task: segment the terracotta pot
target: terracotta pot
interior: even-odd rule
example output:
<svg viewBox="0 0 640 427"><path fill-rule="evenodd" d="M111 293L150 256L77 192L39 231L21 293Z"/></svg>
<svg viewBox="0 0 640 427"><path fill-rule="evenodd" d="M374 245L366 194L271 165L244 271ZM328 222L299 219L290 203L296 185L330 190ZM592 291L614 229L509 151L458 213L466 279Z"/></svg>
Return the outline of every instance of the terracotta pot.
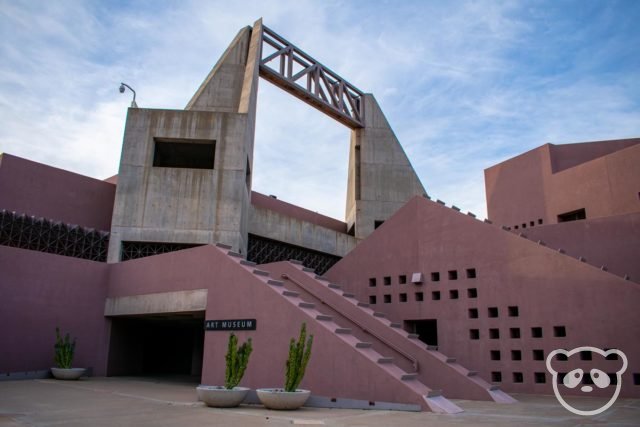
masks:
<svg viewBox="0 0 640 427"><path fill-rule="evenodd" d="M266 408L280 410L292 410L297 409L304 405L310 395L310 390L297 389L295 392L286 392L282 389L257 389L256 392L259 399Z"/></svg>
<svg viewBox="0 0 640 427"><path fill-rule="evenodd" d="M242 403L246 397L250 389L243 387L235 387L232 389L226 389L225 387L200 385L197 388L198 399L210 407L225 408L235 407Z"/></svg>
<svg viewBox="0 0 640 427"><path fill-rule="evenodd" d="M85 372L85 368L51 368L51 371L54 377L55 378L61 380L76 380L80 378Z"/></svg>

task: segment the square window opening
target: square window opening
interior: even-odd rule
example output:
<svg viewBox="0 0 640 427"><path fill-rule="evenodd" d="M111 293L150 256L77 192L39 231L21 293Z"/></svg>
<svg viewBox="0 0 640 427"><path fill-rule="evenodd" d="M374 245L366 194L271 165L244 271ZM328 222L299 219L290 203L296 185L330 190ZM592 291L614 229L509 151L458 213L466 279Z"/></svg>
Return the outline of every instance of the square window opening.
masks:
<svg viewBox="0 0 640 427"><path fill-rule="evenodd" d="M488 317L493 318L497 318L499 314L498 309L497 307L489 307L488 310Z"/></svg>
<svg viewBox="0 0 640 427"><path fill-rule="evenodd" d="M490 330L489 328L489 335L490 339L499 339L500 337L499 329L495 328L491 328Z"/></svg>
<svg viewBox="0 0 640 427"><path fill-rule="evenodd" d="M399 284L406 284L407 282L407 276L405 275L400 275L398 278Z"/></svg>
<svg viewBox="0 0 640 427"><path fill-rule="evenodd" d="M392 302L392 299L390 294L387 294L383 295L383 302L386 304L388 304Z"/></svg>
<svg viewBox="0 0 640 427"><path fill-rule="evenodd" d="M542 327L532 327L531 330L531 334L533 338L542 338L543 336L543 334Z"/></svg>
<svg viewBox="0 0 640 427"><path fill-rule="evenodd" d="M522 360L522 354L521 350L511 350L511 360L515 361L519 361Z"/></svg>
<svg viewBox="0 0 640 427"><path fill-rule="evenodd" d="M369 281L369 287L375 287L377 286L376 279L377 278L370 278Z"/></svg>
<svg viewBox="0 0 640 427"><path fill-rule="evenodd" d="M543 223L543 219L538 219L538 225L542 225Z"/></svg>
<svg viewBox="0 0 640 427"><path fill-rule="evenodd" d="M520 372L513 372L513 382L516 383L523 383L523 374Z"/></svg>
<svg viewBox="0 0 640 427"><path fill-rule="evenodd" d="M532 227L536 224L535 223L534 221L530 221L530 227Z"/></svg>
<svg viewBox="0 0 640 427"><path fill-rule="evenodd" d="M391 284L391 278L390 276L386 276L383 278L383 282L384 286L390 286Z"/></svg>
<svg viewBox="0 0 640 427"><path fill-rule="evenodd" d="M377 297L374 295L370 295L369 298L369 304L375 305L376 303Z"/></svg>
<svg viewBox="0 0 640 427"><path fill-rule="evenodd" d="M541 349L535 349L531 352L533 352L533 360L540 361L544 360L544 351Z"/></svg>
<svg viewBox="0 0 640 427"><path fill-rule="evenodd" d="M400 293L399 296L399 301L402 302L407 302L407 294L405 293Z"/></svg>
<svg viewBox="0 0 640 427"><path fill-rule="evenodd" d="M519 307L517 306L509 306L508 309L508 313L509 317L518 317L519 315Z"/></svg>
<svg viewBox="0 0 640 427"><path fill-rule="evenodd" d="M592 352L590 351L581 351L580 354L580 360L587 361L593 360L592 359Z"/></svg>
<svg viewBox="0 0 640 427"><path fill-rule="evenodd" d="M471 288L467 289L468 298L470 298L474 299L478 297L478 293L476 288Z"/></svg>
<svg viewBox="0 0 640 427"><path fill-rule="evenodd" d="M609 373L606 375L610 378L609 379L611 385L617 385L617 374L615 373Z"/></svg>
<svg viewBox="0 0 640 427"><path fill-rule="evenodd" d="M415 300L418 301L423 301L424 299L423 293L421 292L416 292L415 295Z"/></svg>
<svg viewBox="0 0 640 427"><path fill-rule="evenodd" d="M441 299L441 295L440 291L433 291L432 294L432 300L439 300Z"/></svg>
<svg viewBox="0 0 640 427"><path fill-rule="evenodd" d="M472 279L476 278L477 276L476 269L474 268L468 268L470 269L466 269L466 274L467 278Z"/></svg>
<svg viewBox="0 0 640 427"><path fill-rule="evenodd" d="M513 339L518 339L521 337L520 328L510 328L510 337Z"/></svg>
<svg viewBox="0 0 640 427"><path fill-rule="evenodd" d="M498 371L492 371L491 374L492 382L502 382L502 373Z"/></svg>
<svg viewBox="0 0 640 427"><path fill-rule="evenodd" d="M633 376L633 381L634 385L639 386L640 384L640 373L634 373Z"/></svg>
<svg viewBox="0 0 640 427"><path fill-rule="evenodd" d="M457 270L452 270L448 271L448 279L451 280L456 280L458 279L458 275Z"/></svg>
<svg viewBox="0 0 640 427"><path fill-rule="evenodd" d="M449 293L450 299L457 299L459 298L459 294L458 290L450 290Z"/></svg>
<svg viewBox="0 0 640 427"><path fill-rule="evenodd" d="M431 281L436 282L440 281L440 273L438 272L432 272L431 275Z"/></svg>
<svg viewBox="0 0 640 427"><path fill-rule="evenodd" d="M546 374L543 372L535 372L534 375L534 380L536 384L542 384L546 383Z"/></svg>
<svg viewBox="0 0 640 427"><path fill-rule="evenodd" d="M566 337L566 330L565 326L554 326L554 336L557 337Z"/></svg>
<svg viewBox="0 0 640 427"><path fill-rule="evenodd" d="M479 317L479 313L477 308L471 308L469 309L468 310L468 314L469 318L473 319L477 319Z"/></svg>
<svg viewBox="0 0 640 427"><path fill-rule="evenodd" d="M479 340L480 336L479 329L470 329L469 331L469 335L471 340Z"/></svg>
<svg viewBox="0 0 640 427"><path fill-rule="evenodd" d="M490 356L491 360L497 361L501 360L501 354L500 350L491 350L490 352Z"/></svg>

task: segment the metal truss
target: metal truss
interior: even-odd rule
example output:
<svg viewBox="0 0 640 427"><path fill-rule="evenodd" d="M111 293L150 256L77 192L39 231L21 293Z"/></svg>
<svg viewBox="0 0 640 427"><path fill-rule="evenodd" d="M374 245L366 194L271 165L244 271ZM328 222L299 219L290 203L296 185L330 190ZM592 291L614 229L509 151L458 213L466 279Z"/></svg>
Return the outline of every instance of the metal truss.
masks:
<svg viewBox="0 0 640 427"><path fill-rule="evenodd" d="M105 262L107 258L107 254L109 238L109 232L101 231L69 224L3 210L0 210L0 245L8 246L60 255Z"/></svg>
<svg viewBox="0 0 640 427"><path fill-rule="evenodd" d="M265 26L263 29L259 71L261 76L281 88L351 128L359 128L364 127L362 92L337 74L276 33ZM267 53L275 49L274 53Z"/></svg>
<svg viewBox="0 0 640 427"><path fill-rule="evenodd" d="M121 260L124 261L162 254L191 248L202 245L196 244L166 243L154 242L141 242L123 241L121 249Z"/></svg>
<svg viewBox="0 0 640 427"><path fill-rule="evenodd" d="M317 274L322 275L341 259L340 257L308 249L250 234L249 235L247 260L261 264L273 262L284 261L291 259L295 259L301 261L305 267L313 268Z"/></svg>

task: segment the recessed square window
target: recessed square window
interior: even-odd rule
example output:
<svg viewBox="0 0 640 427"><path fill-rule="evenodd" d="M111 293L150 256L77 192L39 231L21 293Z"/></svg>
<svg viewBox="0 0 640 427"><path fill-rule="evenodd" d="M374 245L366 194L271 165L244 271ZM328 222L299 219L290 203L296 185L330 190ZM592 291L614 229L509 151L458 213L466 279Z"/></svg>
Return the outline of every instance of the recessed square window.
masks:
<svg viewBox="0 0 640 427"><path fill-rule="evenodd" d="M452 270L448 271L448 279L451 280L456 280L458 279L458 275L457 270Z"/></svg>
<svg viewBox="0 0 640 427"><path fill-rule="evenodd" d="M493 318L497 318L498 316L498 308L496 307L489 307L488 310L488 317Z"/></svg>
<svg viewBox="0 0 640 427"><path fill-rule="evenodd" d="M405 275L400 275L398 278L399 285L400 284L406 284L407 282L407 276Z"/></svg>
<svg viewBox="0 0 640 427"><path fill-rule="evenodd" d="M517 306L509 306L508 309L508 313L509 317L518 317L519 315L519 307Z"/></svg>
<svg viewBox="0 0 640 427"><path fill-rule="evenodd" d="M438 272L432 272L431 275L431 281L436 282L440 281L440 273Z"/></svg>
<svg viewBox="0 0 640 427"><path fill-rule="evenodd" d="M543 336L543 332L541 327L532 327L531 330L531 334L533 338L542 338Z"/></svg>
<svg viewBox="0 0 640 427"><path fill-rule="evenodd" d="M377 297L374 295L370 295L369 298L369 304L375 305L376 303Z"/></svg>
<svg viewBox="0 0 640 427"><path fill-rule="evenodd" d="M513 382L516 383L523 383L523 374L520 372L513 372Z"/></svg>
<svg viewBox="0 0 640 427"><path fill-rule="evenodd" d="M387 276L386 275L383 279L383 282L384 286L390 286L391 284L391 277Z"/></svg>
<svg viewBox="0 0 640 427"><path fill-rule="evenodd" d="M479 329L470 329L469 331L469 335L471 340L479 340L480 335L479 333Z"/></svg>
<svg viewBox="0 0 640 427"><path fill-rule="evenodd" d="M516 225L515 224L514 229L518 230L516 229L519 229L519 227L520 226Z"/></svg>
<svg viewBox="0 0 640 427"><path fill-rule="evenodd" d="M492 371L491 374L492 382L502 382L502 376L501 372L497 371Z"/></svg>
<svg viewBox="0 0 640 427"><path fill-rule="evenodd" d="M633 376L633 382L636 386L640 385L640 373L634 373Z"/></svg>
<svg viewBox="0 0 640 427"><path fill-rule="evenodd" d="M561 214L557 216L558 223L565 222L580 220L586 219L586 212L584 208Z"/></svg>
<svg viewBox="0 0 640 427"><path fill-rule="evenodd" d="M181 168L202 169L214 169L215 140L167 139L154 138L154 148L153 167Z"/></svg>
<svg viewBox="0 0 640 427"><path fill-rule="evenodd" d="M566 330L565 326L554 326L554 336L557 337L566 337Z"/></svg>
<svg viewBox="0 0 640 427"><path fill-rule="evenodd" d="M369 281L369 287L376 287L377 283L376 282L376 278L370 278Z"/></svg>
<svg viewBox="0 0 640 427"><path fill-rule="evenodd" d="M580 360L583 360L588 361L592 360L592 352L590 351L581 351L580 354Z"/></svg>
<svg viewBox="0 0 640 427"><path fill-rule="evenodd" d="M533 352L533 360L540 361L544 360L544 351L541 349L534 349Z"/></svg>
<svg viewBox="0 0 640 427"><path fill-rule="evenodd" d="M510 337L513 339L518 339L521 337L520 328L510 328Z"/></svg>
<svg viewBox="0 0 640 427"><path fill-rule="evenodd" d="M526 223L523 223L522 226L523 230L525 228L527 228L527 227Z"/></svg>
<svg viewBox="0 0 640 427"><path fill-rule="evenodd" d="M511 360L515 361L519 361L522 360L522 354L521 350L511 350Z"/></svg>
<svg viewBox="0 0 640 427"><path fill-rule="evenodd" d="M451 290L449 291L450 299L457 299L459 298L459 294L458 290Z"/></svg>
<svg viewBox="0 0 640 427"><path fill-rule="evenodd" d="M390 294L387 294L383 295L383 302L386 303L391 303L392 301L391 295Z"/></svg>
<svg viewBox="0 0 640 427"><path fill-rule="evenodd" d="M423 301L424 299L423 292L416 292L415 295L415 300L418 301Z"/></svg>
<svg viewBox="0 0 640 427"><path fill-rule="evenodd" d="M541 225L543 224L543 219L538 219L538 224Z"/></svg>
<svg viewBox="0 0 640 427"><path fill-rule="evenodd" d="M440 291L433 291L432 294L432 300L439 300L441 299L441 295Z"/></svg>
<svg viewBox="0 0 640 427"><path fill-rule="evenodd" d="M469 318L474 319L478 318L479 317L479 313L477 308L471 308L467 310L469 311L468 312Z"/></svg>
<svg viewBox="0 0 640 427"><path fill-rule="evenodd" d="M400 293L399 296L399 301L402 302L407 302L407 294L405 293Z"/></svg>
<svg viewBox="0 0 640 427"><path fill-rule="evenodd" d="M490 352L490 356L491 360L497 361L501 360L501 355L500 350L491 350Z"/></svg>
<svg viewBox="0 0 640 427"><path fill-rule="evenodd" d="M476 273L476 269L474 268L468 268L470 269L466 269L466 274L467 278L472 279L476 278L477 277Z"/></svg>
<svg viewBox="0 0 640 427"><path fill-rule="evenodd" d="M500 335L499 333L499 329L495 328L491 328L490 330L489 328L489 335L490 339L499 339Z"/></svg>
<svg viewBox="0 0 640 427"><path fill-rule="evenodd" d="M467 292L468 298L472 298L473 299L478 297L478 293L476 288L470 288L466 290L468 291Z"/></svg>
<svg viewBox="0 0 640 427"><path fill-rule="evenodd" d="M536 384L542 384L546 383L546 374L543 372L535 372L534 375L534 379Z"/></svg>
<svg viewBox="0 0 640 427"><path fill-rule="evenodd" d="M611 385L617 385L617 374L615 373L609 373L606 375L610 378L609 379Z"/></svg>

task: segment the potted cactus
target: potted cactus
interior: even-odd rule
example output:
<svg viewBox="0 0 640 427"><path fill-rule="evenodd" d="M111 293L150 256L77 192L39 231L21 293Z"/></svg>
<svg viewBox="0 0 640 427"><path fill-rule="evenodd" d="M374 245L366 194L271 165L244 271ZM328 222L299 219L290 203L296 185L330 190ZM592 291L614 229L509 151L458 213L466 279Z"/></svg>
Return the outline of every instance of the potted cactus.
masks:
<svg viewBox="0 0 640 427"><path fill-rule="evenodd" d="M246 397L250 389L243 387L238 387L247 367L252 349L252 342L250 338L244 343L238 347L238 340L235 334L231 333L229 337L227 352L225 358L226 365L224 386L213 386L201 385L197 387L198 398L208 406L221 408L238 406Z"/></svg>
<svg viewBox="0 0 640 427"><path fill-rule="evenodd" d="M56 366L51 368L52 375L57 379L66 380L78 380L85 372L85 368L73 368L72 365L75 352L76 339L71 340L69 333L65 334L64 338L60 335L60 331L58 327L56 327L56 341L54 347L55 352L54 359Z"/></svg>
<svg viewBox="0 0 640 427"><path fill-rule="evenodd" d="M310 358L313 341L313 334L307 338L306 329L306 323L302 323L299 336L297 341L293 338L290 340L289 353L286 363L285 386L281 389L261 389L255 390L260 401L269 409L288 410L297 409L305 404L310 395L310 391L297 388L304 377L305 371Z"/></svg>

